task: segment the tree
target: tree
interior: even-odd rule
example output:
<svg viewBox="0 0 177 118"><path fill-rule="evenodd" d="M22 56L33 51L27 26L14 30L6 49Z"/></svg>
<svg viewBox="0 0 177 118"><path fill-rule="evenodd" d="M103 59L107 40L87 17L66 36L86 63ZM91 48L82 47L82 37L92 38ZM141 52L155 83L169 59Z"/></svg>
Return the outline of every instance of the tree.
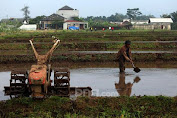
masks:
<svg viewBox="0 0 177 118"><path fill-rule="evenodd" d="M171 18L171 15L167 14L164 14L159 17L163 18Z"/></svg>
<svg viewBox="0 0 177 118"><path fill-rule="evenodd" d="M23 12L24 18L27 22L30 17L29 15L30 13L30 11L28 9L30 8L27 6L23 6L25 7L20 10L24 12L24 14Z"/></svg>
<svg viewBox="0 0 177 118"><path fill-rule="evenodd" d="M39 24L40 21L45 17L47 16L43 15L41 16L37 16L36 18L30 19L29 24Z"/></svg>
<svg viewBox="0 0 177 118"><path fill-rule="evenodd" d="M155 18L155 16L151 15L140 15L142 16L138 16L137 15L136 20L149 20L149 18Z"/></svg>
<svg viewBox="0 0 177 118"><path fill-rule="evenodd" d="M73 17L73 20L79 21L83 22L83 18L75 17Z"/></svg>
<svg viewBox="0 0 177 118"><path fill-rule="evenodd" d="M119 13L114 14L116 15L112 15L109 17L107 17L107 21L108 21L111 22L109 21L116 22L122 22L123 20L123 19L127 18L127 16Z"/></svg>
<svg viewBox="0 0 177 118"><path fill-rule="evenodd" d="M173 22L177 22L177 11L175 12L174 12L170 14L172 19L173 19Z"/></svg>
<svg viewBox="0 0 177 118"><path fill-rule="evenodd" d="M135 8L133 9L127 9L127 14L130 19L136 19L136 17L142 14L139 10L139 8Z"/></svg>
<svg viewBox="0 0 177 118"><path fill-rule="evenodd" d="M53 28L57 29L62 28L63 28L63 23L65 22L58 20L54 20L56 21L53 21L50 27Z"/></svg>

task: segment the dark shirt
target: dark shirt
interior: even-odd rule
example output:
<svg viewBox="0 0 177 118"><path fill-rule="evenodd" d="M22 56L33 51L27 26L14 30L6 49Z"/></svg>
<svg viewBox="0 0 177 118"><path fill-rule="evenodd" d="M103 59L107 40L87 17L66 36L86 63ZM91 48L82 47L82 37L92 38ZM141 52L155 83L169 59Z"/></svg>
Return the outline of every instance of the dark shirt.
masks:
<svg viewBox="0 0 177 118"><path fill-rule="evenodd" d="M126 49L128 48L124 45L118 52L117 57L118 59L123 56L127 61L130 61L131 57L131 49L130 48Z"/></svg>
<svg viewBox="0 0 177 118"><path fill-rule="evenodd" d="M128 56L130 59L129 48L126 49L126 50L127 57Z"/></svg>

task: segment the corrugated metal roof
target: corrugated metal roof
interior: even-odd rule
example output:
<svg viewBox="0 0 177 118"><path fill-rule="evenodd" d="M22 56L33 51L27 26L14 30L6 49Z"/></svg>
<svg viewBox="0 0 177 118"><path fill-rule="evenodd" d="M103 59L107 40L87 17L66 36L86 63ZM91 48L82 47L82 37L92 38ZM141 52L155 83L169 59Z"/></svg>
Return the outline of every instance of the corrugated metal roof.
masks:
<svg viewBox="0 0 177 118"><path fill-rule="evenodd" d="M66 5L66 6L63 7L58 10L74 10L74 9Z"/></svg>
<svg viewBox="0 0 177 118"><path fill-rule="evenodd" d="M150 23L173 23L173 20L170 18L150 18Z"/></svg>

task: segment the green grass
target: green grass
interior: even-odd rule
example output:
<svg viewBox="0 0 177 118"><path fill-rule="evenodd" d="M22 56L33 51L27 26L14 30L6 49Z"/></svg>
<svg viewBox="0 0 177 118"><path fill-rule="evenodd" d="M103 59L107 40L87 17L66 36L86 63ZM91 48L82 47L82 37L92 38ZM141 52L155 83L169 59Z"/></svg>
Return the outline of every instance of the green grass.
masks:
<svg viewBox="0 0 177 118"><path fill-rule="evenodd" d="M0 35L0 40L7 39L17 40L18 39L31 39L32 37L37 38L44 38L45 41L45 38L51 38L53 35L59 38L64 41L104 41L109 41L126 40L126 39L133 40L172 40L176 40L177 35L177 31L158 30L153 31L151 30L118 30L114 32L106 31L87 32L88 31L59 31L50 30L46 31L23 31L15 33L9 33L11 34L5 33L2 34L4 35Z"/></svg>
<svg viewBox="0 0 177 118"><path fill-rule="evenodd" d="M120 97L94 97L90 98L86 97L80 97L73 101L67 98L62 98L54 96L53 97L43 100L34 100L30 98L20 98L16 99L8 100L4 103L5 102L0 102L0 109L3 113L4 118L5 117L38 117L53 118L57 117L58 118L62 117L67 118L91 118L96 117L103 118L107 117L108 118L115 117L120 118L126 118L159 117L165 118L170 117L175 117L177 114L177 99L172 97L156 96L149 96L135 97L137 96L128 97L124 96Z"/></svg>

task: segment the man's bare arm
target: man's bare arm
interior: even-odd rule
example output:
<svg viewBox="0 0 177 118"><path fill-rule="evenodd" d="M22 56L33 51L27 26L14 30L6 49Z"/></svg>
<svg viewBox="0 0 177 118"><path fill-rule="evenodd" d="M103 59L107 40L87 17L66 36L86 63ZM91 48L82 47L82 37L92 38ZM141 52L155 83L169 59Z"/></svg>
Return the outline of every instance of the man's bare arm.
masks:
<svg viewBox="0 0 177 118"><path fill-rule="evenodd" d="M123 52L123 56L124 56L126 60L131 62L131 59L127 56L126 52Z"/></svg>
<svg viewBox="0 0 177 118"><path fill-rule="evenodd" d="M36 58L37 60L38 54L35 48L34 47L33 42L32 44L32 40L29 40L33 50Z"/></svg>

